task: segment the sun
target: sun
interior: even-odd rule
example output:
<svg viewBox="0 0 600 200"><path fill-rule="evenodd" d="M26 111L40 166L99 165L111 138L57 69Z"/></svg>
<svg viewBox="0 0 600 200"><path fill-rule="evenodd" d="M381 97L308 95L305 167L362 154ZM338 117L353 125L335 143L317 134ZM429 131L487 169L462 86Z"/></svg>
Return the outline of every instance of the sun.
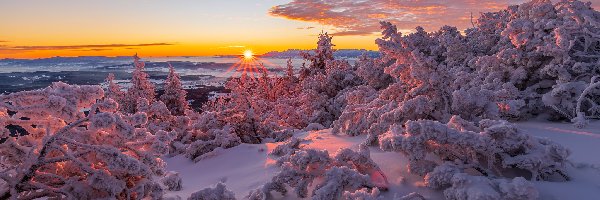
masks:
<svg viewBox="0 0 600 200"><path fill-rule="evenodd" d="M250 50L245 50L243 53L243 54L244 59L252 59L254 55L252 51Z"/></svg>
<svg viewBox="0 0 600 200"><path fill-rule="evenodd" d="M239 74L245 75L249 76L253 78L261 76L267 74L268 76L268 71L267 66L274 67L281 67L266 60L262 59L260 55L256 55L253 51L249 49L245 49L235 56L239 58L239 60L230 66L224 73L224 75L227 74L232 73L231 76L235 76Z"/></svg>

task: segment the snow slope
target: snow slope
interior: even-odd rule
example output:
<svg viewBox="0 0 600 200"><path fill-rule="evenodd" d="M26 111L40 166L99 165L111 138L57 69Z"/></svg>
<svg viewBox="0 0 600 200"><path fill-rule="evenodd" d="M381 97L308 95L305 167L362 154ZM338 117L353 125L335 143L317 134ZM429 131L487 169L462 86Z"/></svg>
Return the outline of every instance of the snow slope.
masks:
<svg viewBox="0 0 600 200"><path fill-rule="evenodd" d="M219 150L212 156L195 163L182 156L164 159L168 164L167 169L179 172L183 180L183 191L169 192L166 197L174 197L178 196L184 199L194 192L215 184L220 181L225 182L228 189L233 191L238 199L243 199L249 191L258 187L269 180L280 169L274 164L274 160L267 155L278 143L268 143L255 145L245 144L229 149ZM566 182L534 182L540 193L540 199L568 199L591 200L600 198L600 155L596 154L600 152L600 122L593 122L584 129L575 129L572 124L549 122L538 120L517 123L517 125L524 132L535 136L548 138L568 147L572 152L571 158L572 166L567 167L573 180ZM371 157L383 171L390 182L390 190L382 193L383 199L392 199L395 195L402 196L412 192L418 192L428 199L443 199L443 192L430 189L424 186L422 177L408 173L406 166L408 162L402 154L393 152L384 152L375 147L371 147ZM332 135L330 129L325 130L299 133L295 136L309 140L303 143L302 148L326 149L331 155L340 148L349 147L357 150L359 145L367 136L352 137L344 135ZM299 199L293 194L288 194L284 199Z"/></svg>

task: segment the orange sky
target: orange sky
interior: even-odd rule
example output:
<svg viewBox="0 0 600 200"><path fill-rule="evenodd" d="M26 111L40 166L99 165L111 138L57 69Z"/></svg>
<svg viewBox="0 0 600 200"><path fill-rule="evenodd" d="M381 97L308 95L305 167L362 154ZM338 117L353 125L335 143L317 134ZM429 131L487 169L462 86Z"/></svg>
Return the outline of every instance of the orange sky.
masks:
<svg viewBox="0 0 600 200"><path fill-rule="evenodd" d="M48 1L42 0L0 0L0 54L0 58L37 58L41 57L90 55L97 56L117 56L138 53L143 56L200 56L230 54L241 54L246 48L260 54L275 50L283 50L292 48L309 49L316 46L316 36L323 28L328 30L329 26L311 22L295 21L269 15L269 9L275 5L289 2L276 0L264 1L237 0L233 1L203 1L181 0L166 1L156 0L133 1L113 0L89 0L81 1L59 0ZM352 36L336 38L337 48L361 48L376 49L373 36ZM308 29L304 27L319 27Z"/></svg>
<svg viewBox="0 0 600 200"><path fill-rule="evenodd" d="M423 0L418 1L388 0L355 1L343 0L231 0L225 1L209 0L53 0L0 0L0 58L34 58L60 56L118 56L138 53L142 56L201 56L231 54L240 54L248 48L258 54L274 50L297 49L310 49L316 46L316 35L323 30L335 34L334 43L337 48L353 48L377 50L374 40L379 36L378 22L382 20L392 21L404 32L408 32L418 25L423 26L429 31L436 30L440 25L451 24L463 29L470 26L470 12L478 13L496 10L510 4L520 3L525 0L449 0L445 1Z"/></svg>

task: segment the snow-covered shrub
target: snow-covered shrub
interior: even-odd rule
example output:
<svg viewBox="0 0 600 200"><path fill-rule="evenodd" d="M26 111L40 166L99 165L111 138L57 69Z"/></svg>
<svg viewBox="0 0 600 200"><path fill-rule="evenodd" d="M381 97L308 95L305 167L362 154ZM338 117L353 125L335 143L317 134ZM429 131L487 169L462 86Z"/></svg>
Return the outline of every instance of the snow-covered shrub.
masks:
<svg viewBox="0 0 600 200"><path fill-rule="evenodd" d="M215 117L225 125L232 127L236 135L245 143L261 143L261 141L271 135L271 132L277 129L273 121L268 120L270 112L268 98L269 94L265 93L266 89L261 89L257 85L262 81L267 81L268 77L259 79L244 74L238 78L234 78L226 83L226 88L232 91L226 98L226 101L221 101L220 104L211 106L209 111L215 112ZM256 92L260 89L264 92ZM263 87L269 87L265 85Z"/></svg>
<svg viewBox="0 0 600 200"><path fill-rule="evenodd" d="M316 186L313 192L313 200L321 200L338 199L342 197L343 192L347 190L352 191L364 188L368 188L373 187L372 183L369 176L361 174L357 171L352 169L345 166L339 167L335 166L328 170L325 175L325 180L320 184Z"/></svg>
<svg viewBox="0 0 600 200"><path fill-rule="evenodd" d="M357 61L357 66L356 74L360 77L365 81L367 85L377 90L384 89L393 82L393 78L388 74L385 73L385 69L389 64L391 62L384 62L381 60L374 59L369 57L364 53Z"/></svg>
<svg viewBox="0 0 600 200"><path fill-rule="evenodd" d="M421 195L419 193L413 192L406 195L399 197L401 196L397 196L397 193L394 197L394 200L425 200L425 198Z"/></svg>
<svg viewBox="0 0 600 200"><path fill-rule="evenodd" d="M1 160L2 166L7 166L0 174L4 182L1 195L3 199L9 197L20 199L28 199L45 197L53 198L93 199L98 198L161 198L163 191L155 177L164 174L165 163L158 157L163 154L172 137L166 133L150 133L146 128L136 128L137 125L144 125L146 116L143 112L132 116L116 113L119 105L111 98L103 100L104 92L100 86L76 86L58 82L47 88L39 90L20 92L0 96L0 109L12 111L12 115L0 114L0 126L5 127L21 127L24 132L19 135L10 135L0 144ZM89 113L83 111L88 109Z"/></svg>
<svg viewBox="0 0 600 200"><path fill-rule="evenodd" d="M369 175L373 185L382 190L387 190L389 184L386 177L382 172L382 171L377 165L370 157L370 151L366 145L360 145L358 152L345 148L337 151L334 156L335 161L338 166L346 166L352 169L355 169L362 174L366 174Z"/></svg>
<svg viewBox="0 0 600 200"><path fill-rule="evenodd" d="M435 161L426 158L426 154L433 154L442 160L460 162L486 176L509 177L522 176L532 180L553 180L557 178L568 179L565 167L566 159L570 152L563 147L546 139L536 138L520 132L516 127L506 121L488 120L479 121L479 130L471 130L475 126L463 120L458 119L455 115L449 124L443 124L439 122L429 120L407 121L402 132L391 131L380 137L380 145L383 150L390 151L397 151L406 154L410 161L409 168L416 169L415 173L422 175L430 172L434 167L439 165Z"/></svg>
<svg viewBox="0 0 600 200"><path fill-rule="evenodd" d="M354 136L362 134L366 134L369 129L374 122L380 117L373 115L365 110L371 109L369 105L375 104L380 101L375 101L376 97L376 92L373 88L364 86L359 86L353 91L349 92L345 95L346 101L349 105L345 107L339 118L333 123L332 133L336 134L343 133Z"/></svg>
<svg viewBox="0 0 600 200"><path fill-rule="evenodd" d="M349 200L375 200L382 199L379 197L380 193L379 189L375 188L373 188L370 192L367 188L363 188L359 190L357 190L354 192L345 191L343 195L342 194L342 199Z"/></svg>
<svg viewBox="0 0 600 200"><path fill-rule="evenodd" d="M189 200L236 200L235 195L233 192L227 189L225 184L220 182L221 183L217 183L214 187L202 189L202 190L195 192L187 199Z"/></svg>
<svg viewBox="0 0 600 200"><path fill-rule="evenodd" d="M444 189L444 194L446 199L455 199L459 200L476 199L491 199L522 200L537 199L539 194L537 190L533 184L522 177L516 177L512 179L493 178L482 176L476 176L465 173L463 169L451 163L445 163L437 167L425 177L426 185L434 189Z"/></svg>
<svg viewBox="0 0 600 200"><path fill-rule="evenodd" d="M597 104L600 104L600 76L593 76L590 83L583 91L577 101L576 106L576 116L570 121L574 122L576 127L581 128L588 124L588 118L596 118L596 119L600 118L600 106Z"/></svg>
<svg viewBox="0 0 600 200"><path fill-rule="evenodd" d="M252 191L247 197L254 200L271 198L271 191L276 191L284 195L287 195L287 186L293 188L296 195L301 198L306 198L309 194L309 186L318 178L323 178L323 182L316 186L311 195L313 199L338 199L343 197L347 198L369 196L376 198L380 190L387 190L388 186L387 180L382 172L373 160L371 160L369 151L366 146L361 146L358 152L348 149L340 149L332 156L325 150L303 149L299 146L301 139L292 138L287 142L277 147L270 155L284 155L277 160L277 164L281 166L281 171L273 177L271 181Z"/></svg>
<svg viewBox="0 0 600 200"><path fill-rule="evenodd" d="M315 131L324 129L326 128L322 125L318 123L312 123L308 124L304 129L301 130L308 131Z"/></svg>
<svg viewBox="0 0 600 200"><path fill-rule="evenodd" d="M276 156L281 156L294 153L294 151L300 149L300 145L303 140L296 137L291 137L289 140L284 143L280 145L279 145L268 154Z"/></svg>
<svg viewBox="0 0 600 200"><path fill-rule="evenodd" d="M544 104L552 108L557 112L572 121L576 127L581 128L587 125L589 118L600 118L600 93L600 80L599 76L593 76L589 84L582 81L576 82L570 82L558 84L554 86L551 92L544 94L543 98Z"/></svg>
<svg viewBox="0 0 600 200"><path fill-rule="evenodd" d="M219 147L224 149L233 147L239 145L241 142L240 138L234 133L231 127L227 126L222 129L210 129L206 134L207 139L198 139L193 142L186 148L185 153L186 157L190 158L196 162L202 158L201 156L214 150Z"/></svg>
<svg viewBox="0 0 600 200"><path fill-rule="evenodd" d="M170 171L166 173L165 173L164 177L161 180L162 184L166 187L167 190L174 191L178 191L182 189L182 180L178 172Z"/></svg>
<svg viewBox="0 0 600 200"><path fill-rule="evenodd" d="M564 117L568 119L573 119L577 115L576 107L578 98L582 95L583 90L585 89L587 84L581 81L579 82L570 82L554 85L552 90L548 93L544 94L542 99L545 105L548 106Z"/></svg>
<svg viewBox="0 0 600 200"><path fill-rule="evenodd" d="M217 117L219 117L217 113L212 111L206 111L201 113L197 113L188 109L186 112L186 116L172 116L167 120L156 120L156 127L161 124L165 125L164 130L170 130L175 136L173 141L169 147L169 156L174 156L179 154L183 154L192 160L197 161L201 160L203 155L209 153L218 148L230 148L241 144L240 138L236 135L233 127L226 124Z"/></svg>

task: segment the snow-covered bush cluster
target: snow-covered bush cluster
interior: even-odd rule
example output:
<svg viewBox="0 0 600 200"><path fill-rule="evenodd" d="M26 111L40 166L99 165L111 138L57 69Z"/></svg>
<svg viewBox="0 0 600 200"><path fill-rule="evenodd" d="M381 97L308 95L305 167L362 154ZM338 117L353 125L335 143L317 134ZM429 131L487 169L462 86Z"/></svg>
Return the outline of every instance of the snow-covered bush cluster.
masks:
<svg viewBox="0 0 600 200"><path fill-rule="evenodd" d="M133 74L132 88L123 92L118 85L114 83L114 76L110 74L107 79L109 83L106 92L99 86L78 86L57 82L44 89L0 95L0 125L2 140L0 144L0 161L2 168L0 174L0 194L3 199L33 199L43 197L77 199L126 199L161 198L165 190L181 190L181 178L174 172L165 172L165 164L159 157L169 153L172 141L187 131L189 118L179 115L188 107L183 90L177 76L172 69L167 82L167 92L161 98L166 104L161 101L155 101L154 85L147 79L147 75L142 71L144 64L134 55L136 69Z"/></svg>
<svg viewBox="0 0 600 200"><path fill-rule="evenodd" d="M377 135L384 133L397 124L402 124L408 120L429 119L447 122L453 114L468 120L477 121L484 119L526 119L539 114L548 114L554 119L564 118L575 121L579 126L585 125L585 119L598 117L598 106L600 91L594 83L598 81L591 78L600 74L598 51L600 39L598 34L600 14L591 8L590 4L577 1L563 1L553 4L549 1L532 1L518 6L511 6L505 10L493 13L484 13L477 21L474 28L467 29L463 34L453 27L446 26L437 31L429 33L418 27L414 33L403 35L390 23L382 22L383 37L376 41L382 54L382 59L366 59L358 62L358 74L367 84L368 88L357 87L358 94L346 96L349 103L333 127L335 132L342 132L353 135L370 133L369 143L377 142ZM348 100L355 97L363 98L359 100ZM359 70L365 67L373 70ZM393 81L388 81L390 75Z"/></svg>
<svg viewBox="0 0 600 200"><path fill-rule="evenodd" d="M520 132L517 128L505 121L499 120L481 120L478 127L471 123L462 119L458 116L454 116L446 125L436 121L426 120L408 121L403 127L388 132L380 136L379 144L384 151L398 151L407 155L411 172L421 175L425 175L433 170L439 164L434 161L438 160L455 162L461 166L472 169L485 176L500 177L521 176L534 180L548 180L562 176L566 178L565 164L569 151L556 143L540 138L536 138ZM436 155L437 159L426 158L426 155Z"/></svg>
<svg viewBox="0 0 600 200"><path fill-rule="evenodd" d="M482 14L473 27L462 32L453 27L446 26L437 31L427 32L418 26L412 34L401 34L393 23L381 22L383 38L376 40L382 58L361 57L354 66L343 60L335 60L332 39L326 32L320 35L316 51L303 53L303 57L311 63L301 69L297 78L288 74L286 78L279 77L241 78L231 82L232 96L222 107L242 113L238 120L228 120L229 125L244 121L245 135L238 132L238 136L251 137L274 136L261 130L307 129L309 124L332 128L333 133L353 135L368 134L366 145L379 144L383 149L404 152L411 160L410 171L425 176L434 172L439 167L450 165L455 166L440 186L431 187L445 190L449 199L464 199L471 183L485 183L496 192L487 198L532 199L537 195L526 180L569 180L564 167L569 151L551 141L531 137L516 130L507 120L519 120L544 115L553 120L570 120L578 127L583 127L590 118L598 118L600 113L599 63L600 43L600 13L592 9L590 4L578 1L561 1L554 4L547 0L535 0L496 12ZM286 174L295 174L302 179L285 176L264 187L262 193L274 190L284 192L279 182L293 183L292 187L304 185L313 180L304 171L285 166ZM319 159L315 166L323 166L330 161ZM317 156L323 153L307 150L304 154ZM282 91L281 80L291 80ZM437 155L437 160L424 159L430 154ZM307 195L303 188L299 187L298 196ZM279 149L278 154L288 153Z"/></svg>
<svg viewBox="0 0 600 200"><path fill-rule="evenodd" d="M297 197L304 198L309 197L309 186L316 182L315 179L322 177L324 181L317 183L310 195L312 199L319 200L339 199L343 197L348 199L361 196L374 198L378 196L380 190L387 190L388 186L387 179L377 165L370 157L370 153L367 146L361 146L358 152L348 149L340 149L332 156L325 150L305 149L299 148L300 139L292 137L291 139L279 146L270 153L274 156L282 156L277 159L277 164L281 166L281 171L273 177L271 181L252 191L247 197L254 200L265 199L270 199L273 191L279 192L283 195L287 195L287 186L294 188L294 193Z"/></svg>
<svg viewBox="0 0 600 200"><path fill-rule="evenodd" d="M516 127L505 121L499 120L481 120L477 126L455 115L446 125L437 121L427 120L408 121L403 127L388 132L380 136L379 144L383 150L402 152L410 161L408 167L410 172L423 176L428 187L435 189L445 189L444 193L448 199L498 199L502 197L508 199L536 199L537 191L526 179L534 180L563 181L569 180L566 171L567 158L569 151L563 147L549 140L533 137L518 131ZM497 177L514 178L511 182ZM486 195L485 197L472 195Z"/></svg>
<svg viewBox="0 0 600 200"><path fill-rule="evenodd" d="M104 93L100 86L73 86L58 82L45 89L32 91L21 92L0 96L0 123L4 134L15 130L23 130L14 134L1 135L4 141L0 144L1 160L3 168L0 177L2 181L0 193L4 199L10 197L14 199L31 199L43 197L84 199L99 198L109 198L140 199L146 197L159 198L164 192L156 177L164 174L165 163L158 157L165 153L172 138L171 134L165 131L150 133L146 127L147 115L142 112L130 115L118 113L119 104L111 99L103 99Z"/></svg>
<svg viewBox="0 0 600 200"><path fill-rule="evenodd" d="M318 47L314 52L303 52L303 56L310 64L301 68L298 76L295 75L291 60L288 63L286 76L269 76L265 71L262 76L256 77L244 74L240 77L233 78L225 84L230 91L230 95L213 100L206 105L204 111L209 113L218 123L218 127L230 126L243 143L259 143L268 138L278 141L284 140L290 136L288 132L299 129L320 129L331 126L336 119L340 116L347 101L345 97L352 87L363 85L363 81L356 73L356 66L352 66L346 60L334 60L333 55L333 45L331 41L332 37L324 33L319 36ZM381 75L366 69L361 69L375 76Z"/></svg>
<svg viewBox="0 0 600 200"><path fill-rule="evenodd" d="M426 179L426 185L434 189L444 189L444 195L446 199L501 199L522 200L537 199L539 194L537 190L532 183L526 180L522 177L517 177L510 179L501 178L499 179L489 178L482 176L474 176L463 172L461 168L451 164L444 164L437 167L425 177Z"/></svg>

